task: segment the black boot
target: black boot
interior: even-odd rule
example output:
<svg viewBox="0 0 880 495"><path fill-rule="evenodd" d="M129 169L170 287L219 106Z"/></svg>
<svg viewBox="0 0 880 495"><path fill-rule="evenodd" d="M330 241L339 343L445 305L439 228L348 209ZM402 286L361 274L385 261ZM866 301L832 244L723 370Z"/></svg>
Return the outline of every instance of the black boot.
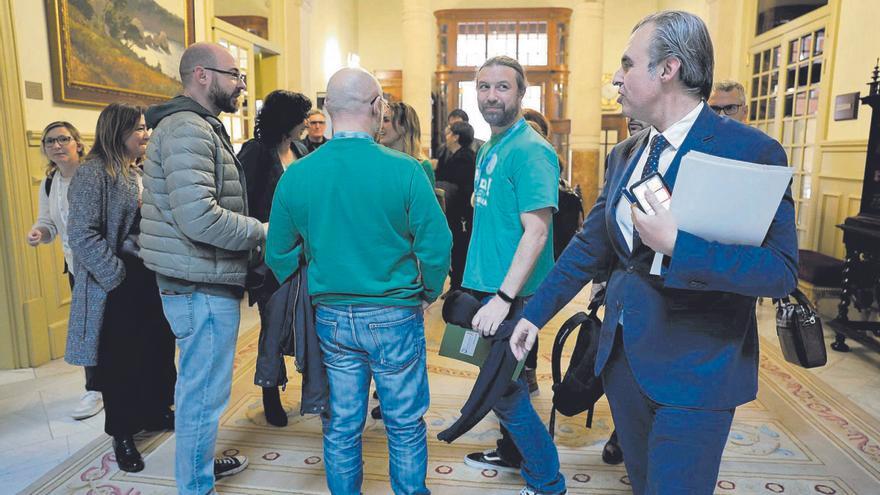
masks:
<svg viewBox="0 0 880 495"><path fill-rule="evenodd" d="M131 435L113 436L113 446L117 464L120 470L128 472L138 472L144 469L144 462L139 452Z"/></svg>
<svg viewBox="0 0 880 495"><path fill-rule="evenodd" d="M288 423L288 418L280 400L280 393L278 387L262 387L262 399L264 408L264 412L267 422L272 425L279 427L285 427Z"/></svg>
<svg viewBox="0 0 880 495"><path fill-rule="evenodd" d="M614 465L620 464L623 460L623 455L621 447L620 447L617 434L615 430L603 448L602 457L603 461L607 464Z"/></svg>

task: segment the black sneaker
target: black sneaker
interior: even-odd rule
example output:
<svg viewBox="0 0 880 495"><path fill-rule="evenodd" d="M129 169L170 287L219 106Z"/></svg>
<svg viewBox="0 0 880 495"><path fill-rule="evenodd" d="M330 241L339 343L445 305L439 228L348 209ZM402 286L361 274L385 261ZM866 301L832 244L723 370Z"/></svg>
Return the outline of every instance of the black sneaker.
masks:
<svg viewBox="0 0 880 495"><path fill-rule="evenodd" d="M483 452L477 452L466 455L463 462L468 466L478 469L489 469L506 472L517 473L520 471L520 466L509 463L501 458L495 449Z"/></svg>
<svg viewBox="0 0 880 495"><path fill-rule="evenodd" d="M246 456L238 455L240 456L231 456L215 457L214 462L214 473L215 479L219 479L237 474L242 471L247 467L249 462Z"/></svg>
<svg viewBox="0 0 880 495"><path fill-rule="evenodd" d="M602 457L604 463L611 465L616 465L623 462L623 454L619 442L617 434L615 429L603 448Z"/></svg>

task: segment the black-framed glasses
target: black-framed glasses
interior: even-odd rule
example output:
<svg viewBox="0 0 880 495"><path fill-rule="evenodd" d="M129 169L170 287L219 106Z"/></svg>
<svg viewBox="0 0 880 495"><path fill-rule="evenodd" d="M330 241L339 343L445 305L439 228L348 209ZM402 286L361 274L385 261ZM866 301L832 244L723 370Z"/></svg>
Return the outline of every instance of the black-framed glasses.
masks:
<svg viewBox="0 0 880 495"><path fill-rule="evenodd" d="M209 67L202 67L206 70L228 75L236 79L246 85L247 83L247 78L246 74L244 74L236 70L225 70Z"/></svg>
<svg viewBox="0 0 880 495"><path fill-rule="evenodd" d="M723 113L724 115L731 116L736 114L744 104L731 104L722 106L716 105L710 105L710 108L715 112L720 115Z"/></svg>
<svg viewBox="0 0 880 495"><path fill-rule="evenodd" d="M74 138L70 136L57 136L59 137L45 139L43 142L46 147L53 147L56 143L62 146L69 144Z"/></svg>

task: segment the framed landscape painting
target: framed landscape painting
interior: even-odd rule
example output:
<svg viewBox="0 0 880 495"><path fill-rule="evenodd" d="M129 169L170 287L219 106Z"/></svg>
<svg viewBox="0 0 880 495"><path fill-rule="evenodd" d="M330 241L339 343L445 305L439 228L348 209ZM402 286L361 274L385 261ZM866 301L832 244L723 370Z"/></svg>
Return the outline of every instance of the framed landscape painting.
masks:
<svg viewBox="0 0 880 495"><path fill-rule="evenodd" d="M186 47L194 41L194 0L45 0L48 25L54 96L57 102L99 106L103 106L112 102L125 102L145 105L165 100L182 92L178 70L179 60Z"/></svg>

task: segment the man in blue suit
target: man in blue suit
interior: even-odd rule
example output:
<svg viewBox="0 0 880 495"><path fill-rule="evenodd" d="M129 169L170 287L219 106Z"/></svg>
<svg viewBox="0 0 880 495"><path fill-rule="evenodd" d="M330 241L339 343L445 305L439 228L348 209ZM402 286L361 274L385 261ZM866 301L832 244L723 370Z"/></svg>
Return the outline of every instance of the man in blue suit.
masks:
<svg viewBox="0 0 880 495"><path fill-rule="evenodd" d="M527 306L510 342L513 352L521 359L531 348L539 328L576 295L583 286L605 270L611 270L595 371L602 377L620 439L630 483L635 494L712 494L735 407L755 399L757 388L758 342L755 309L756 297L783 297L795 289L797 274L797 245L793 203L790 192L783 197L762 246L728 245L710 242L678 228L673 216L650 197L657 214L650 217L633 208L622 197L621 190L656 169L673 188L682 156L691 150L744 161L786 166L786 156L778 143L761 132L712 112L704 101L712 89L713 49L705 24L697 17L684 12L666 11L650 15L636 25L615 77L624 114L651 126L617 145L608 156L605 187L579 233L571 242ZM656 251L666 256L660 276L648 274Z"/></svg>

